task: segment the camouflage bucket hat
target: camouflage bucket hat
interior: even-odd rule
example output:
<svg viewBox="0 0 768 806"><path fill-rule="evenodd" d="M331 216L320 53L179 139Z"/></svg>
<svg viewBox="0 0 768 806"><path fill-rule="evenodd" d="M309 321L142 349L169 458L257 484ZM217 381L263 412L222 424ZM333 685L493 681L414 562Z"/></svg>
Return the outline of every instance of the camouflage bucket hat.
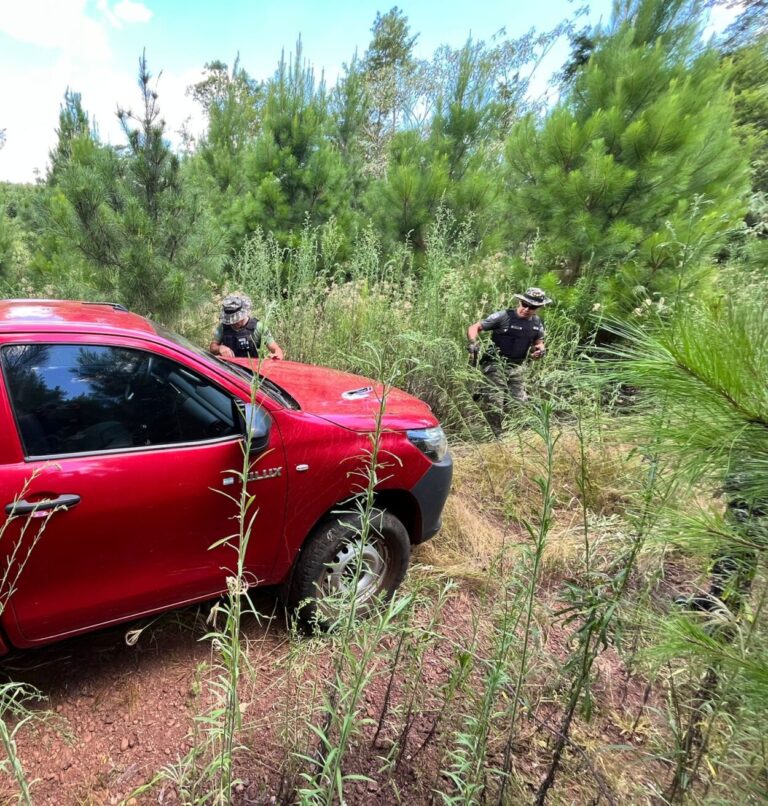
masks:
<svg viewBox="0 0 768 806"><path fill-rule="evenodd" d="M221 305L220 322L225 325L231 325L250 316L252 305L251 301L247 296L239 294L230 294L223 299Z"/></svg>
<svg viewBox="0 0 768 806"><path fill-rule="evenodd" d="M522 301L522 302L534 307L542 307L552 302L551 298L548 298L543 290L537 287L530 287L522 294L514 294L515 297Z"/></svg>

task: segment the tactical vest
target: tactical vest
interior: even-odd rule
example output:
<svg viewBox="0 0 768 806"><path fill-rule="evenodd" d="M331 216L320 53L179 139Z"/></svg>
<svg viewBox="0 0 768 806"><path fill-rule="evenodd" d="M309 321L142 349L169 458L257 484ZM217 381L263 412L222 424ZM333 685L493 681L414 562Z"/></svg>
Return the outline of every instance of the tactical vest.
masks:
<svg viewBox="0 0 768 806"><path fill-rule="evenodd" d="M245 326L239 329L235 329L230 325L223 325L221 341L221 344L230 348L236 357L257 357L260 345L261 335L257 330L258 320L255 318L249 318Z"/></svg>
<svg viewBox="0 0 768 806"><path fill-rule="evenodd" d="M536 316L526 319L519 316L515 309L508 309L506 327L494 329L491 333L492 340L499 354L512 363L521 363L525 360L532 345L538 340L543 338L544 330L540 318Z"/></svg>

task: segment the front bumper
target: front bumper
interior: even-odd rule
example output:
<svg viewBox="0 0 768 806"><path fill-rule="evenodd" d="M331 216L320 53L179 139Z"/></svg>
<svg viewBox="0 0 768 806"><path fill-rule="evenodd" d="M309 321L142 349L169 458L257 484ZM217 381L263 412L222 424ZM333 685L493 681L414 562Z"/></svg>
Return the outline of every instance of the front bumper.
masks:
<svg viewBox="0 0 768 806"><path fill-rule="evenodd" d="M421 531L418 539L414 540L414 544L422 543L431 538L437 533L441 526L441 515L450 490L453 470L453 461L449 451L445 457L439 462L433 464L412 489L412 493L418 503L421 514Z"/></svg>

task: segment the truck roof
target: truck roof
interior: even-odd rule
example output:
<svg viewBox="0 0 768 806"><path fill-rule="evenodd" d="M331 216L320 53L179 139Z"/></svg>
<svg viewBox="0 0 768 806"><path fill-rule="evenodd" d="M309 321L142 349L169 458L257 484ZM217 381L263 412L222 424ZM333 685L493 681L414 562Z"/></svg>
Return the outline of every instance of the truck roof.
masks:
<svg viewBox="0 0 768 806"><path fill-rule="evenodd" d="M130 312L123 306L115 303L30 299L0 300L0 332L14 332L20 330L56 333L85 330L89 332L130 334L144 336L148 334L156 336L157 332L150 321L136 314Z"/></svg>

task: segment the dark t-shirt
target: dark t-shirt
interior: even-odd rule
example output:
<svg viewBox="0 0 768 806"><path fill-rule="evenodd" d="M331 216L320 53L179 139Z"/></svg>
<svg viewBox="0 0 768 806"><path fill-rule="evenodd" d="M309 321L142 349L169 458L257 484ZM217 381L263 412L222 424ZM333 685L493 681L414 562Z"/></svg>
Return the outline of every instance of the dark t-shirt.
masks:
<svg viewBox="0 0 768 806"><path fill-rule="evenodd" d="M491 332L492 338L497 351L507 360L519 363L525 359L532 345L537 341L545 337L545 328L539 316L533 316L529 318L521 317L514 308L493 313L481 321L482 330Z"/></svg>

